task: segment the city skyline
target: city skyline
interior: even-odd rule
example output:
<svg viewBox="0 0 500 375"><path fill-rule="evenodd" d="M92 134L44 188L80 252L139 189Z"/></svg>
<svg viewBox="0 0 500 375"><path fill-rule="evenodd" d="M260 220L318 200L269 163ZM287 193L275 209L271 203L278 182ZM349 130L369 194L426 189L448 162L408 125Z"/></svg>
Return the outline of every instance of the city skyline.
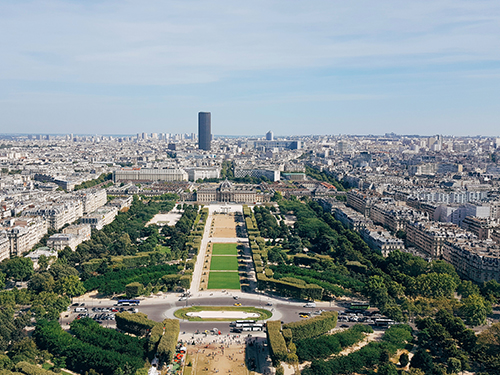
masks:
<svg viewBox="0 0 500 375"><path fill-rule="evenodd" d="M499 63L499 45L500 5L493 1L448 1L404 3L394 1L346 3L321 1L302 3L263 2L240 4L225 1L209 5L202 2L186 3L171 1L150 3L105 1L80 3L58 0L49 3L8 2L0 5L0 29L4 36L0 66L0 98L1 128L23 133L81 133L81 128L91 133L134 133L138 131L179 133L196 131L196 114L202 107L217 113L216 133L240 135L249 133L264 134L271 128L277 134L403 134L498 135Z"/></svg>

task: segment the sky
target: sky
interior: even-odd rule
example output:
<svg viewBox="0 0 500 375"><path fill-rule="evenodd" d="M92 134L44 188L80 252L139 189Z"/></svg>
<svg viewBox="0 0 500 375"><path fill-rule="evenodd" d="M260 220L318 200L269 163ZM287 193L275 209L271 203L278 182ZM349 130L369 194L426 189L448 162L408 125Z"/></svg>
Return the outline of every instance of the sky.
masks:
<svg viewBox="0 0 500 375"><path fill-rule="evenodd" d="M0 133L86 134L197 133L197 112L212 112L212 134L261 135L271 130L277 135L344 134L384 134L384 133L500 136L500 0L377 0L284 0L220 1L200 0L50 0L44 1L0 0Z"/></svg>

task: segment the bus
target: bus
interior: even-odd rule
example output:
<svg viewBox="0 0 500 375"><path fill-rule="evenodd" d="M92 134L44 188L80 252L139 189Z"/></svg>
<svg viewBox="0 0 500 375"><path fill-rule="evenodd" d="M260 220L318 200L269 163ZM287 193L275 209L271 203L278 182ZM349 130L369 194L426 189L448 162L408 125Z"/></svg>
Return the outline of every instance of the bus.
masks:
<svg viewBox="0 0 500 375"><path fill-rule="evenodd" d="M136 306L140 304L140 300L131 300L123 299L125 300L120 300L117 302L117 306Z"/></svg>
<svg viewBox="0 0 500 375"><path fill-rule="evenodd" d="M256 323L256 320L237 320L230 323L231 326L236 326L238 324L252 324Z"/></svg>
<svg viewBox="0 0 500 375"><path fill-rule="evenodd" d="M368 303L351 303L350 305L350 309L353 310L368 310L370 308L370 304Z"/></svg>
<svg viewBox="0 0 500 375"><path fill-rule="evenodd" d="M377 326L384 327L388 327L389 325L393 325L397 323L394 320L385 318L381 318L379 319L375 319L375 325Z"/></svg>
<svg viewBox="0 0 500 375"><path fill-rule="evenodd" d="M232 326L232 331L236 333L239 333L249 331L262 331L264 328L264 324L262 323L242 324L238 323L238 324L233 327Z"/></svg>

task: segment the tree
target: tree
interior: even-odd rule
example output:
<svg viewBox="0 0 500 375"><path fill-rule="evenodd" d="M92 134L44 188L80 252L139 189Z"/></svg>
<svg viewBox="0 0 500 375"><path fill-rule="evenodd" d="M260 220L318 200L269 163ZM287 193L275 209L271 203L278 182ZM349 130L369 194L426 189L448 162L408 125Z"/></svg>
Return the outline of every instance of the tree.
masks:
<svg viewBox="0 0 500 375"><path fill-rule="evenodd" d="M33 276L28 283L28 289L37 293L44 291L53 291L55 286L55 282L53 277L47 272L41 272L43 273L38 273Z"/></svg>
<svg viewBox="0 0 500 375"><path fill-rule="evenodd" d="M66 263L60 259L54 263L50 268L49 271L52 275L56 281L68 276L79 276L79 274L77 270Z"/></svg>
<svg viewBox="0 0 500 375"><path fill-rule="evenodd" d="M468 280L462 280L458 286L457 289L457 293L463 297L461 298L465 298L473 294L475 294L479 295L480 293L479 287L474 283Z"/></svg>
<svg viewBox="0 0 500 375"><path fill-rule="evenodd" d="M28 258L21 257L11 258L12 259L4 260L2 263L3 268L7 278L12 279L16 281L23 281L27 279L32 275L34 271L32 259Z"/></svg>
<svg viewBox="0 0 500 375"><path fill-rule="evenodd" d="M365 293L370 299L371 303L377 306L385 306L389 300L388 291L383 278L377 275L378 276L371 276L368 281L365 287Z"/></svg>
<svg viewBox="0 0 500 375"><path fill-rule="evenodd" d="M70 276L66 276L57 281L55 289L59 294L63 295L67 295L71 297L79 296L85 293L86 290L82 283L77 276L72 275Z"/></svg>
<svg viewBox="0 0 500 375"><path fill-rule="evenodd" d="M49 258L42 254L39 258L38 261L39 270L41 271L45 271L47 268L49 264Z"/></svg>
<svg viewBox="0 0 500 375"><path fill-rule="evenodd" d="M397 375L398 373L396 366L392 363L388 362L390 363L386 363L380 366L377 372L378 375Z"/></svg>
<svg viewBox="0 0 500 375"><path fill-rule="evenodd" d="M0 289L6 288L5 287L6 283L5 285L6 274L2 272L0 272Z"/></svg>
<svg viewBox="0 0 500 375"><path fill-rule="evenodd" d="M472 294L466 298L462 299L462 304L460 307L460 314L465 320L467 324L473 326L482 325L486 323L486 319L487 315L491 313L492 309L491 304L478 294Z"/></svg>
<svg viewBox="0 0 500 375"><path fill-rule="evenodd" d="M127 298L132 298L140 295L141 293L142 295L143 289L144 289L142 284L138 282L134 282L127 285L126 284L125 290Z"/></svg>
<svg viewBox="0 0 500 375"><path fill-rule="evenodd" d="M460 360L454 357L448 359L447 368L448 368L448 372L452 374L455 374L462 370L462 364Z"/></svg>
<svg viewBox="0 0 500 375"><path fill-rule="evenodd" d="M419 368L419 369L423 370L425 374L431 373L431 372L433 368L433 362L432 358L428 352L426 350L422 349L418 349L413 357L412 356L411 363L411 367Z"/></svg>
<svg viewBox="0 0 500 375"><path fill-rule="evenodd" d="M438 273L433 272L421 275L416 278L414 287L413 288L413 293L416 295L421 295L425 297L434 298L444 297L451 298L457 286L454 277L448 274Z"/></svg>
<svg viewBox="0 0 500 375"><path fill-rule="evenodd" d="M408 353L405 352L401 354L399 358L399 362L402 367L406 367L409 362L409 358Z"/></svg>
<svg viewBox="0 0 500 375"><path fill-rule="evenodd" d="M500 299L500 285L496 280L492 279L492 280L485 282L482 287L482 291L483 295L487 297L492 303L497 303Z"/></svg>

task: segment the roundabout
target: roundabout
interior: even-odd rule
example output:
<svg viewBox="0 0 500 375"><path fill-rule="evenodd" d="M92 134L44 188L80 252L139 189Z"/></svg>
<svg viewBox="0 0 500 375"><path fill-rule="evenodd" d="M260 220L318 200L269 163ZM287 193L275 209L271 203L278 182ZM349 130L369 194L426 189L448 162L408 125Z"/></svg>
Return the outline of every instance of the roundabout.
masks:
<svg viewBox="0 0 500 375"><path fill-rule="evenodd" d="M192 306L190 307L182 308L174 312L174 316L180 319L184 319L188 321L221 321L244 320L267 320L271 318L273 314L269 310L252 307L222 306Z"/></svg>

